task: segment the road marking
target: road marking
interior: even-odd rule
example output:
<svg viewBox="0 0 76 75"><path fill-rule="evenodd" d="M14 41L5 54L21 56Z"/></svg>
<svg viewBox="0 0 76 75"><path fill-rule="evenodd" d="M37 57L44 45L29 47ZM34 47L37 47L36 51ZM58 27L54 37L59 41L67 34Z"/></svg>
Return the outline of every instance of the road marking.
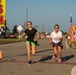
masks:
<svg viewBox="0 0 76 75"><path fill-rule="evenodd" d="M76 63L72 62L61 62L63 63L52 62L48 61L50 62L47 62L35 61L35 63L39 63L48 64L63 64L72 65L76 65ZM0 63L7 62L11 62L24 63L28 63L28 61L18 60L0 60Z"/></svg>

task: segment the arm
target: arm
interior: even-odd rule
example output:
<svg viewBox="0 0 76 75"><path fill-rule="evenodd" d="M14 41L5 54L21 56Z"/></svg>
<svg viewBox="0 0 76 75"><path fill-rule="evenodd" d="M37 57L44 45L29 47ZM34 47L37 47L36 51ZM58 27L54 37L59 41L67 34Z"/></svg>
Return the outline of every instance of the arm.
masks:
<svg viewBox="0 0 76 75"><path fill-rule="evenodd" d="M35 43L38 39L40 35L37 31L36 34L36 38L34 39Z"/></svg>
<svg viewBox="0 0 76 75"><path fill-rule="evenodd" d="M20 38L22 39L26 34L27 33L23 32Z"/></svg>
<svg viewBox="0 0 76 75"><path fill-rule="evenodd" d="M52 38L49 37L48 39L51 46L52 42Z"/></svg>
<svg viewBox="0 0 76 75"><path fill-rule="evenodd" d="M60 37L60 40L64 39L62 38L64 37Z"/></svg>
<svg viewBox="0 0 76 75"><path fill-rule="evenodd" d="M52 42L52 36L53 38L52 34L53 33L51 33L48 39L51 46Z"/></svg>

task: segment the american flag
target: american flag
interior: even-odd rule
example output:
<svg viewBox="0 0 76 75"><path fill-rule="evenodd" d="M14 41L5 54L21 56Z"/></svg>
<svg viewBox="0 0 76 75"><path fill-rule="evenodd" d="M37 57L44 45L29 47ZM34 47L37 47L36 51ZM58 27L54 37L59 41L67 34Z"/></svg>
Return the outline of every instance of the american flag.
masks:
<svg viewBox="0 0 76 75"><path fill-rule="evenodd" d="M73 42L74 40L74 34L72 24L72 14L70 20L70 25L69 29L70 31L70 41Z"/></svg>

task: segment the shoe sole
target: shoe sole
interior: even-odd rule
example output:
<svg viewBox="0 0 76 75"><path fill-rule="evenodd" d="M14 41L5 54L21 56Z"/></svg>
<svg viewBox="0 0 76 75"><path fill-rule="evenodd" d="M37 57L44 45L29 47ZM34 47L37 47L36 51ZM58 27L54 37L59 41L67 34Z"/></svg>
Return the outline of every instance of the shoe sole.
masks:
<svg viewBox="0 0 76 75"><path fill-rule="evenodd" d="M33 65L31 64L27 63L29 64L27 65Z"/></svg>

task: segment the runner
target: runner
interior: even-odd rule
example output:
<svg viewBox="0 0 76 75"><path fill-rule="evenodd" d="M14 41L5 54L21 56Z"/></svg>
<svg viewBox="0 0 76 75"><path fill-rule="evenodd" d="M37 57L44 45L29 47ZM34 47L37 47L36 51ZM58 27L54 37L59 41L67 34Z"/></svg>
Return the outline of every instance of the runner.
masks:
<svg viewBox="0 0 76 75"><path fill-rule="evenodd" d="M32 64L31 55L32 52L32 55L35 55L36 51L36 45L35 41L36 43L39 37L39 34L36 29L32 27L32 22L31 21L27 21L27 27L28 27L22 35L21 38L22 38L26 35L27 35L26 44L27 51L28 55L28 60L29 60L28 64ZM36 38L35 36L36 34Z"/></svg>
<svg viewBox="0 0 76 75"><path fill-rule="evenodd" d="M63 32L59 31L59 25L57 23L54 27L54 30L51 34L49 39L50 45L53 44L54 50L54 55L53 53L52 58L54 61L58 53L58 63L61 63L61 59L62 51L61 49L62 45L62 41L61 43L62 39L62 33Z"/></svg>

